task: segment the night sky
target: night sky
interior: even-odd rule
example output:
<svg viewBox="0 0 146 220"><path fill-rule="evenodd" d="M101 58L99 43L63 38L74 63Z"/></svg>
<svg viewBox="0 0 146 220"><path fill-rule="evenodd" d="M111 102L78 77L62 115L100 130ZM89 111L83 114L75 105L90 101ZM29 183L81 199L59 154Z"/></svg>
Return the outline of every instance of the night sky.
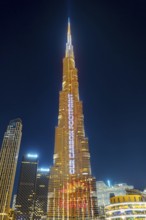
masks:
<svg viewBox="0 0 146 220"><path fill-rule="evenodd" d="M0 144L2 141L3 135L10 120L19 117L23 120L23 133L16 177L15 192L18 181L18 177L22 155L26 153L35 153L39 154L40 166L49 167L52 165L53 157L55 126L57 126L59 89L61 91L62 71L62 60L65 53L65 49L67 25L67 17L70 16L73 41L75 55L76 65L79 71L79 80L80 98L83 102L84 115L86 136L89 138L89 145L91 156L92 173L99 180L107 181L109 178L112 184L117 183L125 182L133 185L137 188L144 189L146 186L146 4L145 0L93 0L89 1L83 0L62 1L56 0L29 0L21 1L1 0L0 6L0 28L1 26L0 42Z"/></svg>

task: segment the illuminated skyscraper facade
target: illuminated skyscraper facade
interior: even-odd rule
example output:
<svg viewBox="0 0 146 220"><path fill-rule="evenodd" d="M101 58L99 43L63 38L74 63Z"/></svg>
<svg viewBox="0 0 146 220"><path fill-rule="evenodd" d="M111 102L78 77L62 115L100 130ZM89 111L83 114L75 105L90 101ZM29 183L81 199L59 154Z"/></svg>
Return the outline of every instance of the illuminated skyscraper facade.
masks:
<svg viewBox="0 0 146 220"><path fill-rule="evenodd" d="M36 179L37 173L38 157L37 155L33 155L29 154L25 156L23 156L21 164L20 175L20 177L18 185L18 189L17 193L15 209L16 217L17 220L28 220L34 216L35 204L35 195Z"/></svg>
<svg viewBox="0 0 146 220"><path fill-rule="evenodd" d="M62 89L59 95L59 108L58 125L55 131L55 139L54 160L54 164L50 172L49 195L48 203L49 209L48 216L49 220L52 219L94 219L97 214L96 183L95 178L92 177L91 172L90 159L90 155L88 145L88 140L85 135L84 126L84 120L82 103L79 98L78 72L75 66L75 62L71 36L70 21L68 21L68 27L66 49L65 56L63 60L63 76Z"/></svg>
<svg viewBox="0 0 146 220"><path fill-rule="evenodd" d="M13 119L15 120L11 120L4 135L3 141L0 153L0 220L4 220L8 218L8 214L9 212L11 199L15 176L17 163L22 133L22 123L20 119Z"/></svg>

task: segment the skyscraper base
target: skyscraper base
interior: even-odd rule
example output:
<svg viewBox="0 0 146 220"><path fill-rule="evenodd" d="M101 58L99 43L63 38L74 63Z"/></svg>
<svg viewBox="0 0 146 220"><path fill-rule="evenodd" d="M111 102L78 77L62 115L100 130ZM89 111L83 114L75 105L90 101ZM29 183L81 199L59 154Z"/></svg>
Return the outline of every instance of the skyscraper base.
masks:
<svg viewBox="0 0 146 220"><path fill-rule="evenodd" d="M96 183L95 179L91 176L84 176L76 177L74 176L68 180L64 180L62 184L61 183L59 188L54 188L54 192L50 192L49 195L49 212L48 219L51 220L58 220L62 219L67 220L76 220L80 219L84 220L91 219L95 219L97 216L97 208L96 187ZM55 180L54 177L53 180Z"/></svg>

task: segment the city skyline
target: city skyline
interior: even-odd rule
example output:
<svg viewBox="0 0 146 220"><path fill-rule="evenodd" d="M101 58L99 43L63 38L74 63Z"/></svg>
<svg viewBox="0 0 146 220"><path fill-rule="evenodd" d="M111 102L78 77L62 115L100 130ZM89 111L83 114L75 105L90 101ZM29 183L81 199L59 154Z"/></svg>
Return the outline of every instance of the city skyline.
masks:
<svg viewBox="0 0 146 220"><path fill-rule="evenodd" d="M138 188L144 188L146 179L144 176L146 164L145 159L145 148L146 140L145 136L146 120L145 112L146 108L145 97L146 93L145 84L145 48L144 41L146 34L144 27L143 13L144 11L136 1L130 7L130 0L126 5L125 1L119 4L114 1L112 1L110 6L106 0L104 7L100 1L89 5L85 3L84 7L87 11L87 15L83 12L81 13L82 6L76 2L72 4L71 15L72 28L75 50L77 67L79 70L80 97L84 104L85 126L86 135L89 137L89 141L93 174L99 180L103 180L110 179L114 182L125 182L133 185ZM44 161L44 166L51 166L53 162L52 159L55 133L54 126L57 126L58 93L61 87L61 61L64 52L65 34L67 16L65 0L61 6L61 10L55 8L55 4L51 5L43 1L41 8L37 1L35 6L31 3L25 3L23 9L21 4L12 4L8 1L8 7L4 6L5 18L1 39L3 51L1 72L2 79L1 82L1 109L0 138L1 140L8 121L16 117L21 117L24 125L21 149L20 148L19 165L21 156L29 152L34 152L40 155L40 162ZM55 14L51 14L51 8ZM137 14L131 13L136 10Z"/></svg>

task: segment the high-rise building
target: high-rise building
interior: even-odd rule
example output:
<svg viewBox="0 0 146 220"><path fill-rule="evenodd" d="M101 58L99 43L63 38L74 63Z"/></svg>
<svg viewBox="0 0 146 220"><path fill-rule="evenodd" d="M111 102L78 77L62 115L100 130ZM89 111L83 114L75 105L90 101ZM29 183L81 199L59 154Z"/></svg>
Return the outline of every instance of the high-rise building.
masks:
<svg viewBox="0 0 146 220"><path fill-rule="evenodd" d="M22 133L22 123L21 119L13 119L15 120L11 120L4 135L4 136L0 153L0 220L2 219L3 220L8 218L8 214L9 212L11 199L15 176L17 163L20 145Z"/></svg>
<svg viewBox="0 0 146 220"><path fill-rule="evenodd" d="M79 98L78 77L78 72L75 66L74 52L73 50L71 32L70 25L70 21L68 21L67 39L65 56L63 60L63 76L62 89L59 95L59 107L58 126L56 127L55 134L54 162L53 166L50 171L49 194L48 202L49 208L48 216L49 220L54 219L94 219L97 214L96 179L91 175L90 156L87 137L85 136L84 125L84 120L82 103Z"/></svg>
<svg viewBox="0 0 146 220"><path fill-rule="evenodd" d="M35 204L35 192L36 182L37 170L38 160L38 156L34 154L29 154L25 156L23 156L21 164L20 175L18 186L15 209L16 217L17 220L28 220L34 216Z"/></svg>
<svg viewBox="0 0 146 220"><path fill-rule="evenodd" d="M36 187L35 194L35 219L41 219L43 217L47 217L47 213L48 193L49 176L49 174L50 170L45 168L39 168L37 171Z"/></svg>

